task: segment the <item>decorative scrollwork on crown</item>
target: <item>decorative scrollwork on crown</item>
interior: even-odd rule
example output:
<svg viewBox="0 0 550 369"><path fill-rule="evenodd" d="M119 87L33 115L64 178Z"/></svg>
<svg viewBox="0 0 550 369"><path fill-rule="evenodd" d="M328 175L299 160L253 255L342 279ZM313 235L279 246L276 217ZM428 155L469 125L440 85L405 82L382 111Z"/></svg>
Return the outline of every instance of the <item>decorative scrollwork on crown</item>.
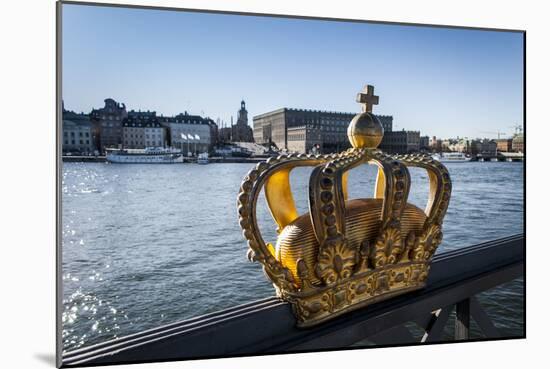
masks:
<svg viewBox="0 0 550 369"><path fill-rule="evenodd" d="M313 325L350 310L402 293L422 287L426 280L431 259L442 240L442 224L450 199L452 184L447 168L426 154L387 155L376 148L382 139L383 129L377 117L371 114L373 104L378 103L378 97L374 96L372 86L367 86L357 99L363 104L363 113L354 116L348 129L348 136L353 147L339 154L321 155L292 154L279 156L257 164L243 180L237 202L240 225L249 248L249 259L260 262L265 273L275 286L278 296L292 303L299 325L304 326ZM347 190L347 175L350 170L364 164L375 164L378 168L374 200L367 204L380 204L379 213L355 221L354 230L348 230L349 215L346 208L349 202ZM285 240L285 230L299 220L304 232L315 236L291 241L308 250L302 253L296 248L286 257L281 254L284 243L278 243L277 250L263 239L257 223L257 201L262 188L279 234L278 241ZM297 213L290 186L290 173L294 168L302 166L314 167L309 182L309 225L305 225L304 216ZM407 203L411 182L407 166L427 169L430 188L428 203L424 212ZM371 230L376 225L378 230L375 237L358 239L357 223ZM403 219L405 210L408 215Z"/></svg>

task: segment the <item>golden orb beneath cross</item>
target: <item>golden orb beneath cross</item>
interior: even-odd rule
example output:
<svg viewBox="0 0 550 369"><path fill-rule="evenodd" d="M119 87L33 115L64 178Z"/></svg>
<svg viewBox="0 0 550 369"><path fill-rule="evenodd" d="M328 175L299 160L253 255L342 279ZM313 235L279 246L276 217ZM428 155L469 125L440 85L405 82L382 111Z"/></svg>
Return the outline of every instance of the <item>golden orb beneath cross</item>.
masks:
<svg viewBox="0 0 550 369"><path fill-rule="evenodd" d="M348 138L351 144L355 148L361 148L376 149L382 140L384 133L383 127L378 118L374 115L368 112L364 112L355 116L350 123L347 132Z"/></svg>

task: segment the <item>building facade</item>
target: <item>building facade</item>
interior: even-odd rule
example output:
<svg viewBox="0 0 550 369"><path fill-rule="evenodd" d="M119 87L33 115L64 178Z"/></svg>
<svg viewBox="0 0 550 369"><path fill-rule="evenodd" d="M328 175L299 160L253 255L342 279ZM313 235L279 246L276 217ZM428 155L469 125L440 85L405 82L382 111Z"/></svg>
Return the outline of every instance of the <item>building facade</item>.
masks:
<svg viewBox="0 0 550 369"><path fill-rule="evenodd" d="M105 106L100 109L93 109L90 115L95 133L97 133L98 139L97 144L101 152L104 152L106 148L120 148L122 145L122 122L127 116L125 104L116 102L113 98L108 98L104 100Z"/></svg>
<svg viewBox="0 0 550 369"><path fill-rule="evenodd" d="M245 101L243 100L241 103L241 107L238 112L238 116L237 123L231 127L231 141L236 142L254 142L253 132L252 128L248 124L248 113L246 109Z"/></svg>
<svg viewBox="0 0 550 369"><path fill-rule="evenodd" d="M287 131L287 148L289 152L308 153L317 153L322 151L321 148L323 144L320 130L310 126L304 125L288 128Z"/></svg>
<svg viewBox="0 0 550 369"><path fill-rule="evenodd" d="M432 136L430 139L429 144L430 150L436 152L441 152L442 150L442 140L437 138L436 136Z"/></svg>
<svg viewBox="0 0 550 369"><path fill-rule="evenodd" d="M246 104L243 99L241 102L241 107L237 114L238 119L236 124L233 124L233 117L231 117L231 122L230 126L225 126L218 128L218 141L222 143L237 142L255 142L254 138L253 129L248 124L248 113L246 109Z"/></svg>
<svg viewBox="0 0 550 369"><path fill-rule="evenodd" d="M414 152L418 152L420 149L420 131L407 131L403 130L401 131L393 131L385 132L383 139L379 147L383 151L387 153L394 154L402 154Z"/></svg>
<svg viewBox="0 0 550 369"><path fill-rule="evenodd" d="M467 153L471 153L471 141L465 138L460 138L455 140L449 141L448 149L451 151L456 152Z"/></svg>
<svg viewBox="0 0 550 369"><path fill-rule="evenodd" d="M63 110L62 139L62 153L93 154L97 148L94 143L94 139L92 127L92 123L89 116L84 114L80 114L70 111Z"/></svg>
<svg viewBox="0 0 550 369"><path fill-rule="evenodd" d="M487 139L480 139L476 140L472 140L470 144L471 146L471 155L481 155L496 156L497 152L497 145L496 141Z"/></svg>
<svg viewBox="0 0 550 369"><path fill-rule="evenodd" d="M497 150L500 152L512 152L512 143L513 139L509 138L511 139L498 139L496 140L497 146Z"/></svg>
<svg viewBox="0 0 550 369"><path fill-rule="evenodd" d="M275 146L280 149L287 149L287 116L286 112L290 109L283 108L253 117L253 126L254 142L261 144L270 144Z"/></svg>
<svg viewBox="0 0 550 369"><path fill-rule="evenodd" d="M253 117L254 127L254 139L257 144L273 144L280 149L286 149L293 152L307 153L317 151L323 153L338 152L350 147L349 141L347 137L347 128L350 122L356 114L313 110L283 108ZM378 116L383 126L385 131L392 132L393 116Z"/></svg>
<svg viewBox="0 0 550 369"><path fill-rule="evenodd" d="M423 151L429 151L430 149L430 137L428 136L420 136L420 144L419 142L420 150Z"/></svg>
<svg viewBox="0 0 550 369"><path fill-rule="evenodd" d="M191 152L196 154L202 152L209 152L215 142L213 139L212 133L217 130L216 124L210 119L195 115L190 115L186 112L172 117L159 117L162 126L168 129L168 134L167 139L168 145L180 149L185 152Z"/></svg>
<svg viewBox="0 0 550 369"><path fill-rule="evenodd" d="M166 140L166 128L161 125L156 116L156 112L136 112L132 111L128 113L128 117L124 119L122 123L123 137L123 148L128 149L143 149L149 147L165 147L167 143Z"/></svg>
<svg viewBox="0 0 550 369"><path fill-rule="evenodd" d="M521 134L516 134L512 140L512 151L515 152L519 152L523 153L524 151L524 137L523 133L519 133Z"/></svg>

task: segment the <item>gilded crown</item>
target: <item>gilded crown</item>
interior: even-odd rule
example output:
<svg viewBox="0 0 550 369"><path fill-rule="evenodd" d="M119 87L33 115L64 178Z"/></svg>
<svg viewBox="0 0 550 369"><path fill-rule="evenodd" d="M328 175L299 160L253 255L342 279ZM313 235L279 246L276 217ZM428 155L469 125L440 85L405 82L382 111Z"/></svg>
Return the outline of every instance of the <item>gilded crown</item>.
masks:
<svg viewBox="0 0 550 369"><path fill-rule="evenodd" d="M372 86L367 86L357 97L363 111L352 119L347 132L352 148L342 153L326 155L284 154L257 164L244 178L238 198L238 210L243 234L248 242L250 260L259 261L263 266L266 275L273 282L278 296L291 303L299 326L311 326L355 309L404 293L424 287L429 271L431 259L442 238L441 226L451 195L451 180L447 170L440 162L425 154L387 155L377 149L383 137L383 128L376 116L372 114L372 106L379 102ZM347 184L348 171L362 164L375 164L378 170L373 198L348 199ZM292 169L301 166L314 166L309 183L309 212L301 215L297 212L290 186L289 176ZM428 172L430 191L425 211L407 202L411 182L407 166L424 168ZM278 236L275 247L264 241L258 227L256 213L257 200L262 188L277 228Z"/></svg>

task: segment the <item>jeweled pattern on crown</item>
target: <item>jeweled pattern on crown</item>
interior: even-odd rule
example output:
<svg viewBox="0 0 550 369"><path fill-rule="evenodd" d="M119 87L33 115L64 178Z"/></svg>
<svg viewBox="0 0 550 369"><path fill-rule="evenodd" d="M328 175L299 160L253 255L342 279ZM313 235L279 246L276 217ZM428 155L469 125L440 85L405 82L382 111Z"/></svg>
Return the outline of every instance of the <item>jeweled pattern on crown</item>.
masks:
<svg viewBox="0 0 550 369"><path fill-rule="evenodd" d="M387 298L423 287L427 278L431 259L442 238L441 226L451 196L451 181L448 171L441 163L424 154L388 155L377 149L383 135L382 125L372 113L372 105L379 103L372 86L366 86L363 92L358 94L357 101L363 104L363 112L355 116L348 127L348 136L353 147L345 152L327 155L299 154L282 155L260 163L247 174L242 183L238 199L238 211L243 234L248 243L250 259L261 263L268 278L273 282L278 296L292 303L299 326L311 326L347 312ZM374 198L348 199L347 186L347 175L350 170L364 164L372 164L378 167ZM290 186L290 171L299 166L313 166L309 187L309 213L298 215ZM426 209L422 210L407 202L411 184L408 166L424 168L428 173L430 191ZM278 236L275 247L263 240L257 223L256 208L258 197L263 189L269 208L277 226Z"/></svg>

